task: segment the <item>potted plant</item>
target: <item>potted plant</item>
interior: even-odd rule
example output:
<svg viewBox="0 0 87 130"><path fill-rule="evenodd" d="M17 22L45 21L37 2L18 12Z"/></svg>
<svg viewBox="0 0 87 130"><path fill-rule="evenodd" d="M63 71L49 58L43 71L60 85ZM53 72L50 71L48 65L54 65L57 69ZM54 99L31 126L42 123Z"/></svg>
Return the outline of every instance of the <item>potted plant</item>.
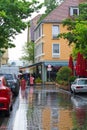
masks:
<svg viewBox="0 0 87 130"><path fill-rule="evenodd" d="M41 84L42 82L41 78L39 77L38 76L35 80L36 85L37 84Z"/></svg>

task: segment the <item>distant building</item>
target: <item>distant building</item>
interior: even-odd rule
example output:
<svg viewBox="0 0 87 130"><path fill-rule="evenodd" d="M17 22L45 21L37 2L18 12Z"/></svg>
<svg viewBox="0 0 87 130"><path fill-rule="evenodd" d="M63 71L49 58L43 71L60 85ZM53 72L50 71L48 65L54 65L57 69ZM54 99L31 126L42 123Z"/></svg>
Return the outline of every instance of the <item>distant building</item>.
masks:
<svg viewBox="0 0 87 130"><path fill-rule="evenodd" d="M4 51L6 52L4 54L0 54L0 67L2 65L6 65L8 62L9 57L8 56L8 49Z"/></svg>
<svg viewBox="0 0 87 130"><path fill-rule="evenodd" d="M38 15L31 20L30 23L30 41L35 41L34 33L35 27L36 29L37 23L38 21L41 16L41 14Z"/></svg>

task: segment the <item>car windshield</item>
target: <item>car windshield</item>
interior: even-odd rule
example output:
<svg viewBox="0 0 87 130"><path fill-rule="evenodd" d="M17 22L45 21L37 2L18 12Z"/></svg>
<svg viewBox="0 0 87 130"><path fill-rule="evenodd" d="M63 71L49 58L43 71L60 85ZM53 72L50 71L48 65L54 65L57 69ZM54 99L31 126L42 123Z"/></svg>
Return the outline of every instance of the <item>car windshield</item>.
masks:
<svg viewBox="0 0 87 130"><path fill-rule="evenodd" d="M78 85L87 85L87 80L79 80L78 83Z"/></svg>
<svg viewBox="0 0 87 130"><path fill-rule="evenodd" d="M5 76L7 80L13 80L13 76L10 74L4 74L4 76Z"/></svg>

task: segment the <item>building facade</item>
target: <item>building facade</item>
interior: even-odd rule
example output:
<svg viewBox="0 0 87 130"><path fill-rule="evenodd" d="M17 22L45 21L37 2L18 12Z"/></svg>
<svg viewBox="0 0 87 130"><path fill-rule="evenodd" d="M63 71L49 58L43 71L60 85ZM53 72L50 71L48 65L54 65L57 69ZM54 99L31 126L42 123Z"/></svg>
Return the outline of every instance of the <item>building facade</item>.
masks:
<svg viewBox="0 0 87 130"><path fill-rule="evenodd" d="M9 60L8 55L8 50L6 50L5 53L0 55L0 67L2 65L6 65L8 62L8 58Z"/></svg>
<svg viewBox="0 0 87 130"><path fill-rule="evenodd" d="M60 67L64 66L68 66L68 63L69 57L72 52L72 50L73 46L68 46L68 41L62 38L59 38L58 40L58 35L61 33L69 31L67 29L67 28L62 25L62 21L67 18L73 17L75 15L79 15L79 10L78 5L82 2L84 2L84 0L64 0L64 2L63 2L51 12L38 24L37 23L35 28L34 26L34 30L32 35L34 35L35 49L35 64L31 65L30 68L32 68L33 67L35 75L40 76L43 82L50 80L55 80L56 76L56 72L58 71ZM31 26L32 28L32 23Z"/></svg>

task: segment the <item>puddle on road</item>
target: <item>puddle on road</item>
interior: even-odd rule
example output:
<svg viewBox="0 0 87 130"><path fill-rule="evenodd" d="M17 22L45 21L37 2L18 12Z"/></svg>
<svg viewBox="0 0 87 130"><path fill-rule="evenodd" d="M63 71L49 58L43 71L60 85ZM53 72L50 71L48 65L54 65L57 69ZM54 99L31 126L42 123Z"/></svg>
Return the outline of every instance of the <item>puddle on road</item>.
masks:
<svg viewBox="0 0 87 130"><path fill-rule="evenodd" d="M67 94L58 92L46 91L40 90L42 91L35 91L31 94L30 92L29 96L29 103L27 115L28 121L28 130L81 130L85 130L87 122L86 117L87 119L87 110L86 110L83 105L81 109L81 106L76 106L76 98ZM81 98L79 102L81 102L82 104L82 102ZM72 101L73 99L75 101ZM72 97L72 100L71 99Z"/></svg>
<svg viewBox="0 0 87 130"><path fill-rule="evenodd" d="M29 105L27 114L28 120L28 130L67 130L71 128L72 128L72 105L70 100L70 96L69 95L65 95L60 93L45 91L35 91L37 92L30 93L29 96Z"/></svg>
<svg viewBox="0 0 87 130"><path fill-rule="evenodd" d="M35 90L32 88L27 88L27 91L25 92L21 92L19 104L19 107L15 115L15 119L14 123L13 128L12 130L86 130L87 118L87 109L86 105L87 106L86 102L81 99L75 97L63 92L59 92L40 90ZM84 125L84 129L83 127Z"/></svg>

